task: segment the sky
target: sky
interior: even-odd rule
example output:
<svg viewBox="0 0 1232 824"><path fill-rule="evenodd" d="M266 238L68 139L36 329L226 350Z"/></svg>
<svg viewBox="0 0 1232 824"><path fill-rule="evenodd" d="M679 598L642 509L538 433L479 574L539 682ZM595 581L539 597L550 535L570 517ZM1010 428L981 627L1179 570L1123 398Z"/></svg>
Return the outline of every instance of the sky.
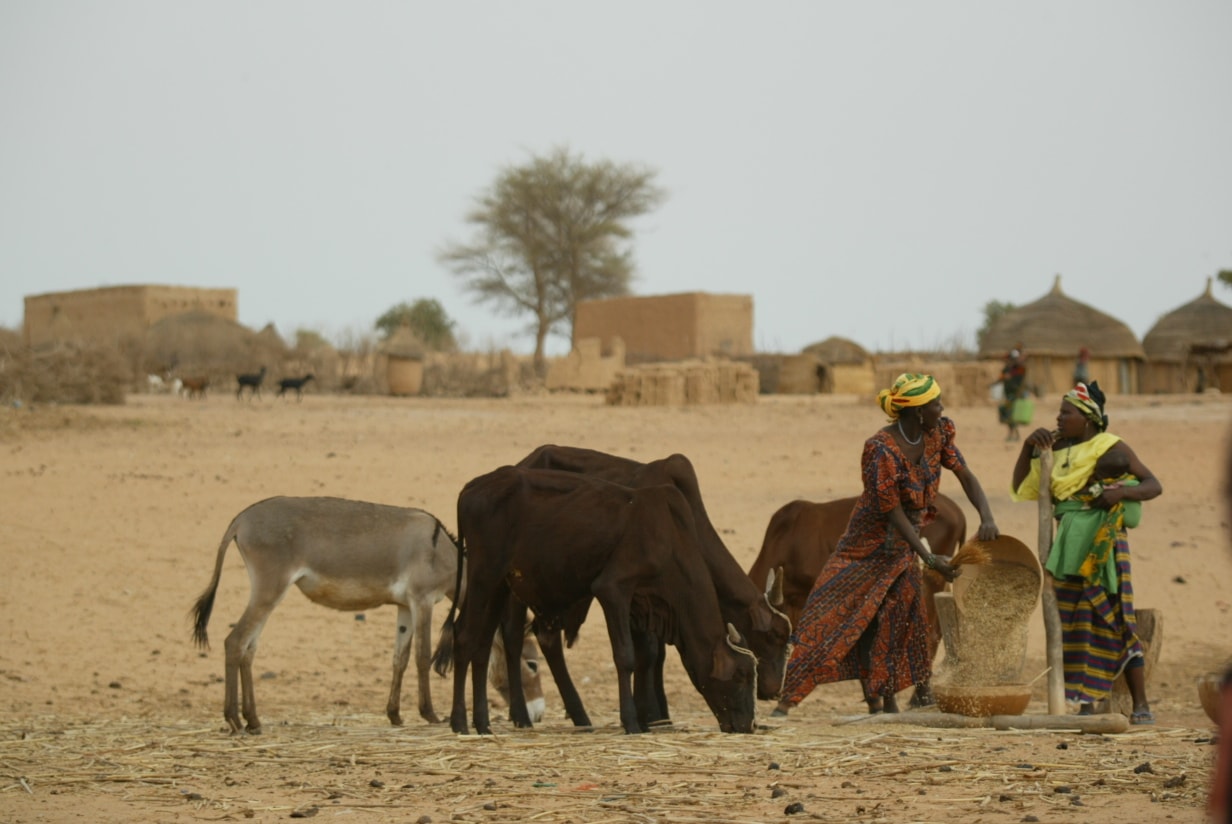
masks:
<svg viewBox="0 0 1232 824"><path fill-rule="evenodd" d="M668 199L632 224L637 295L698 291L753 295L755 348L789 353L836 334L876 351L973 345L989 301L1023 305L1046 295L1059 273L1064 293L1124 321L1140 339L1163 314L1201 295L1209 278L1232 263L1232 3L1111 1L833 2L454 0L448 3L296 0L102 2L0 0L0 326L21 327L24 295L137 283L237 288L239 322L258 330L271 322L290 342L300 328L334 339L371 332L375 319L398 302L439 300L468 348L533 351L528 321L476 302L437 257L444 245L473 237L464 216L502 170L563 146L583 158L652 168ZM549 351L568 352L568 339L557 336ZM1216 283L1215 296L1230 303L1232 291Z"/></svg>

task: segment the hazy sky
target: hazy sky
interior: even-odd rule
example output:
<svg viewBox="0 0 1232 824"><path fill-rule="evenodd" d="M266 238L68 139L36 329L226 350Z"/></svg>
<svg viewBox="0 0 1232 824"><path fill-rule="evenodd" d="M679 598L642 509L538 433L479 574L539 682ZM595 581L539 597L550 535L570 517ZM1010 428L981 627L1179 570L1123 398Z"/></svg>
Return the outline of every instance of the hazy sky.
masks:
<svg viewBox="0 0 1232 824"><path fill-rule="evenodd" d="M445 241L470 239L464 215L501 168L564 145L583 156L654 167L669 199L636 225L637 294L704 291L753 295L758 349L789 352L834 334L879 350L973 341L987 301L1029 303L1046 293L1059 272L1065 293L1124 320L1141 339L1161 314L1199 296L1207 278L1232 263L1232 2L726 2L393 2L290 0L219 2L0 0L0 325L20 326L25 294L137 283L238 288L240 322L258 329L270 321L290 340L298 327L324 332L366 331L389 306L422 297L439 299L472 347L534 348L524 322L473 302L435 256Z"/></svg>

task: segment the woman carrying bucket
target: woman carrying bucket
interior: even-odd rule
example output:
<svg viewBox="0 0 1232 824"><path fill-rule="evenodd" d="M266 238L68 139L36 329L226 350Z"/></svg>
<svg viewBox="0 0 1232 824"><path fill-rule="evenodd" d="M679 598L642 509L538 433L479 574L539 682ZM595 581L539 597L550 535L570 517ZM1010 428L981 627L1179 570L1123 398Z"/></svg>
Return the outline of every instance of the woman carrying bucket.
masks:
<svg viewBox="0 0 1232 824"><path fill-rule="evenodd" d="M953 471L980 517L979 540L992 541L1000 535L983 490L955 443L955 424L943 415L940 387L931 375L904 374L878 396L879 405L890 421L865 442L861 462L864 490L856 504L847 527L813 587L792 640L794 644L776 715L785 715L819 684L859 678L870 712L897 712L896 692L927 683L931 674L929 627L924 610L921 562L951 580L958 574L947 559L933 555L919 536L919 528L933 518L942 468Z"/></svg>
<svg viewBox="0 0 1232 824"><path fill-rule="evenodd" d="M1014 500L1039 500L1040 450L1051 449L1053 457L1050 491L1059 525L1048 563L1061 617L1066 700L1078 703L1080 714L1093 713L1095 703L1108 697L1117 676L1124 671L1133 703L1131 724L1155 723L1146 695L1143 652L1135 621L1130 556L1122 512L1126 502L1151 500L1163 492L1160 482L1122 439L1107 432L1108 418L1104 411L1105 397L1097 382L1077 384L1062 398L1054 432L1040 427L1026 438L1013 470L1011 492ZM1091 500L1086 491L1097 462L1108 452L1117 452L1128 461L1128 473L1137 479L1137 484L1110 484ZM1076 521L1092 508L1107 512L1097 529L1082 529Z"/></svg>

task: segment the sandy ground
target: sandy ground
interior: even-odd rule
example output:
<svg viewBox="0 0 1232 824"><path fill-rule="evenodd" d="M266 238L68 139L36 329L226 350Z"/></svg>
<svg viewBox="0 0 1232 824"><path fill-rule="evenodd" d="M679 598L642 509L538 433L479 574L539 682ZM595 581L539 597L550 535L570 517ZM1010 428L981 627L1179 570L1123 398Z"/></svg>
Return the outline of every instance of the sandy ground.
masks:
<svg viewBox="0 0 1232 824"><path fill-rule="evenodd" d="M384 717L394 622L392 607L359 616L326 610L291 592L267 626L255 665L264 736L229 736L222 719L222 639L247 602L248 580L237 552L229 552L211 630L214 648L201 653L190 644L189 608L208 581L217 543L234 513L271 495L332 495L427 508L453 529L455 496L466 481L548 442L585 446L648 461L678 450L693 459L711 517L742 566L751 566L772 512L795 497L822 500L858 493L860 444L883 421L871 400L846 397L772 397L747 406L682 409L608 408L595 396L528 397L500 400L406 400L306 395L302 402L268 399L248 404L222 393L201 402L143 394L121 407L5 410L0 417L0 820L11 822L272 820L307 816L357 821L779 821L787 818L825 821L1200 822L1212 755L1211 726L1197 704L1194 680L1229 655L1232 632L1232 563L1221 489L1232 402L1220 397L1113 398L1112 424L1162 480L1166 494L1146 507L1142 526L1131 535L1138 606L1158 609L1166 621L1162 657L1149 688L1160 724L1113 736L839 723L864 709L854 683L823 686L788 719L771 719L769 702L759 705L759 730L752 736L722 735L672 653L667 672L675 726L642 737L621 734L607 636L594 614L569 658L597 730L574 733L550 684L548 717L532 731L514 731L498 709L494 736L460 738L415 716L413 678L404 689L405 728L392 728ZM1037 510L1007 498L1014 454L990 407L952 408L962 449L987 489L1001 529L1035 546ZM1033 618L1027 675L1043 670L1043 628ZM437 712L449 712L449 681L432 677ZM1042 678L1028 713L1047 711ZM1058 399L1041 399L1037 415L1050 421ZM942 490L962 498L952 476Z"/></svg>

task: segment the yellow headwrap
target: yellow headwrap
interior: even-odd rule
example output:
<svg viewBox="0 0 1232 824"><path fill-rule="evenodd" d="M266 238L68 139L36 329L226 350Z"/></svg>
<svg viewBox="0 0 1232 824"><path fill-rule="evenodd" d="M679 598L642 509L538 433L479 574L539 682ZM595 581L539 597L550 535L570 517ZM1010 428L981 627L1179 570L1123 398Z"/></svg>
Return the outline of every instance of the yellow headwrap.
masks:
<svg viewBox="0 0 1232 824"><path fill-rule="evenodd" d="M925 405L941 395L940 386L931 375L904 373L897 378L891 388L881 390L878 396L878 403L891 421L897 420L903 408L921 406Z"/></svg>

